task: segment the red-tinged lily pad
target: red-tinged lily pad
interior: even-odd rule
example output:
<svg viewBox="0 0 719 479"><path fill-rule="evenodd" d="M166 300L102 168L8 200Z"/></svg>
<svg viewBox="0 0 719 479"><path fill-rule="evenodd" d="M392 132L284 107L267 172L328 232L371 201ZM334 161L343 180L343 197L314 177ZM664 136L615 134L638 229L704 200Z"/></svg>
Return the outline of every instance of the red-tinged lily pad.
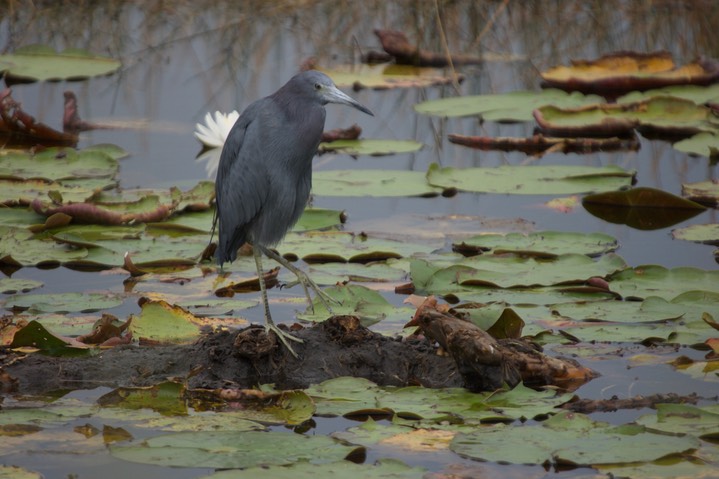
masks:
<svg viewBox="0 0 719 479"><path fill-rule="evenodd" d="M644 230L654 230L668 227L695 216L705 210L705 207L699 204L657 189L645 187L640 187L627 190L607 192L585 196L582 203L587 211L597 217L614 224L625 224L633 228Z"/></svg>
<svg viewBox="0 0 719 479"><path fill-rule="evenodd" d="M172 213L172 205L162 204L158 196L147 196L136 202L111 205L98 205L91 203L71 203L54 206L42 203L38 198L32 202L32 207L35 212L42 215L49 216L62 213L72 217L73 222L110 225L118 225L134 223L145 223L162 221Z"/></svg>
<svg viewBox="0 0 719 479"><path fill-rule="evenodd" d="M576 60L569 66L560 66L541 73L543 86L561 89L567 91L579 91L585 93L594 93L613 98L633 90L646 90L674 85L707 85L719 81L719 63L709 60L700 60L677 68L668 52L641 53L631 52L618 52L603 56L595 60Z"/></svg>
<svg viewBox="0 0 719 479"><path fill-rule="evenodd" d="M719 205L719 181L715 180L701 182L682 184L682 194L689 199L705 205L714 206Z"/></svg>
<svg viewBox="0 0 719 479"><path fill-rule="evenodd" d="M704 132L713 132L719 129L719 122L708 107L696 104L689 100L671 97L653 97L640 102L617 104L598 104L572 109L563 109L553 106L544 106L534 111L534 117L541 129L550 135L569 137L587 136L592 137L618 137L630 136L635 129L646 135L659 135L675 137L685 137Z"/></svg>

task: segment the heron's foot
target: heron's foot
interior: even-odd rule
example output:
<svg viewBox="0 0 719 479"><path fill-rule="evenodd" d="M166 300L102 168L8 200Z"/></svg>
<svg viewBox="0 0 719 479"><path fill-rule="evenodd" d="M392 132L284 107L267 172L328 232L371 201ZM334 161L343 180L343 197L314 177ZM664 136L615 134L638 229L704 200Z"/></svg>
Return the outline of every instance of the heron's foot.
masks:
<svg viewBox="0 0 719 479"><path fill-rule="evenodd" d="M333 314L331 304L341 305L340 301L330 296L324 291L305 273L301 271L297 276L298 280L302 285L307 295L308 302L313 313L314 313L314 303L309 296L308 289L309 288L313 289L316 295L330 314Z"/></svg>
<svg viewBox="0 0 719 479"><path fill-rule="evenodd" d="M282 343L295 358L299 358L297 354L293 349L288 341L294 341L300 343L304 343L304 341L281 329L271 321L268 321L265 326L267 333L274 332L275 334Z"/></svg>

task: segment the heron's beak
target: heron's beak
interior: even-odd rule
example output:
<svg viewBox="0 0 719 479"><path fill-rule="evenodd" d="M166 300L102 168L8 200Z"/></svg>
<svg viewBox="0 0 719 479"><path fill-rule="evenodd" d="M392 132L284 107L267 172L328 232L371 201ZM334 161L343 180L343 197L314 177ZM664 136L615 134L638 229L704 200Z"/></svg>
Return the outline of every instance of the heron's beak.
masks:
<svg viewBox="0 0 719 479"><path fill-rule="evenodd" d="M367 108L337 88L330 86L325 91L325 99L330 103L334 103L347 105L359 110L369 115L374 116L374 114Z"/></svg>

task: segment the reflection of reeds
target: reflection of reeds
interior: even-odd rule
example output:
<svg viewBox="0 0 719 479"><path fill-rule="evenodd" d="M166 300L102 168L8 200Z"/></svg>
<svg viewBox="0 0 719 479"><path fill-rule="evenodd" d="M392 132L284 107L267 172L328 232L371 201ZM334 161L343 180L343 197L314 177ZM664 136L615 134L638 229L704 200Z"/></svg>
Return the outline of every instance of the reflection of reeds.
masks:
<svg viewBox="0 0 719 479"><path fill-rule="evenodd" d="M537 89L540 81L537 71L578 58L589 59L615 50L669 50L680 65L701 54L719 58L719 40L714 27L719 24L719 3L713 0L636 2L627 0L578 1L554 0L515 2L508 0L413 0L352 2L348 0L301 0L230 2L207 0L160 2L68 0L27 2L8 0L0 25L0 52L10 52L20 46L35 43L49 44L58 49L81 48L122 60L123 70L114 77L117 98L134 108L140 116L156 117L158 91L169 82L185 82L202 101L202 107L187 114L198 120L209 110L229 111L246 106L248 100L273 92L310 56L317 57L320 65L358 62L362 53L380 46L372 31L379 28L402 30L418 47L442 54L447 52L485 57L486 64L467 68L474 71L462 87L463 94L506 92L521 89ZM438 92L406 93L415 96L456 94L448 89ZM404 94L385 95L384 102L403 101Z"/></svg>

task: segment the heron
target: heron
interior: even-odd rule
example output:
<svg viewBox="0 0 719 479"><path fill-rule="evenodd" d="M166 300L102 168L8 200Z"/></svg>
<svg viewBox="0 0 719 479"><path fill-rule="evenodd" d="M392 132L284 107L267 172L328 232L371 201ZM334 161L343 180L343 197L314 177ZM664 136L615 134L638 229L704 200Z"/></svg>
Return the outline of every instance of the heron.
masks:
<svg viewBox="0 0 719 479"><path fill-rule="evenodd" d="M298 357L287 340L302 343L302 340L278 328L272 320L262 270L262 255L269 257L295 274L311 306L312 302L308 289L312 288L329 310L328 297L311 279L308 275L271 249L282 240L286 233L300 217L308 201L312 182L312 160L317 151L323 133L326 115L325 105L332 103L347 105L374 117L370 110L337 88L331 79L323 73L312 70L297 74L276 92L252 103L242 112L230 131L222 149L215 183L216 207L213 228L219 226L219 241L216 257L219 266L236 259L238 249L247 242L251 245L258 275L267 332L273 331L293 356Z"/></svg>

